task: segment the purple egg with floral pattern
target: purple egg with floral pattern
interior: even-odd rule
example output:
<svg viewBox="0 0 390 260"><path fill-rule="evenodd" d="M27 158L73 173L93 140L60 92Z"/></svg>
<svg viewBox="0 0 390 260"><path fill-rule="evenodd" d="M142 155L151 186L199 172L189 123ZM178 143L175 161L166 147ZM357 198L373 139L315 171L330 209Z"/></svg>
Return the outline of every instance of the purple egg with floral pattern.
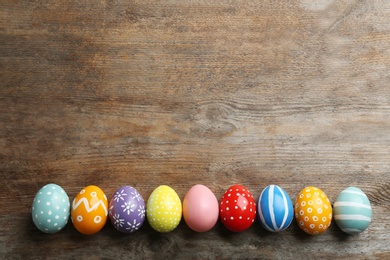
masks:
<svg viewBox="0 0 390 260"><path fill-rule="evenodd" d="M109 206L109 217L114 227L119 231L126 233L132 233L139 229L143 225L145 218L145 203L143 198L141 194L134 188L130 186L122 186L115 192L110 201Z"/></svg>

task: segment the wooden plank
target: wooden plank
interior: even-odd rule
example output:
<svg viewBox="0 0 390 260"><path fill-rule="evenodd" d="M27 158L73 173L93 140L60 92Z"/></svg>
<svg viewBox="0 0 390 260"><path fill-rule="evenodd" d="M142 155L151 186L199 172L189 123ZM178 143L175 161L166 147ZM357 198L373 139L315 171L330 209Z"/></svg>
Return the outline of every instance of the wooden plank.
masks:
<svg viewBox="0 0 390 260"><path fill-rule="evenodd" d="M390 257L390 138L390 50L390 4L386 1L331 0L253 1L88 1L5 1L0 4L1 77L0 86L0 200L0 250L2 258L131 258L232 259L243 258L353 258L386 259ZM84 187L91 184L100 186L109 198L120 185L133 185L146 199L159 184L167 184L174 188L182 199L189 188L196 183L206 184L219 198L230 185L241 183L247 186L257 198L264 187L270 184L279 184L293 199L305 185L313 185L322 188L333 202L340 191L349 186L358 186L368 195L373 207L373 221L368 230L357 236L344 235L334 223L324 235L313 237L305 235L294 222L288 230L278 234L267 233L257 222L245 233L231 234L219 223L210 232L199 234L193 232L182 222L176 230L167 234L158 234L147 223L137 232L128 236L120 234L108 223L100 233L90 237L79 234L70 224L56 235L46 235L36 229L30 217L32 200L41 186L51 182L61 185L72 199Z"/></svg>

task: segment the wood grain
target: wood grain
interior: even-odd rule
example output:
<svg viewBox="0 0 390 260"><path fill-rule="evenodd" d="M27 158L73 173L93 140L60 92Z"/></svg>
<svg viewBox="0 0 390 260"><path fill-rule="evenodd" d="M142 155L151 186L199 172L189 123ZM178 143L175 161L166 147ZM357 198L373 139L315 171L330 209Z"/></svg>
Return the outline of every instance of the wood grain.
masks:
<svg viewBox="0 0 390 260"><path fill-rule="evenodd" d="M144 258L193 259L295 259L299 258L322 259L388 259L390 255L390 126L390 2L381 0L365 1L356 0L224 1L90 1L5 1L0 2L0 56L1 62L0 105L0 255L2 259L78 258L85 259ZM257 198L264 186L275 184L282 186L293 199L305 185L319 186L333 202L340 191L349 186L358 186L368 195L373 207L373 220L368 230L357 236L344 235L334 223L323 236L309 237L294 223L286 231L276 234L268 233L256 222L246 233L232 234L219 223L209 233L193 233L183 222L172 233L158 234L147 223L137 232L128 236L120 234L108 223L101 233L88 237L79 234L70 224L59 234L47 235L36 230L30 217L32 200L41 186L51 182L61 185L72 199L83 187L92 184L100 186L110 197L119 186L126 184L136 187L145 198L160 184L167 184L174 188L182 199L189 188L196 183L206 184L219 198L230 185L237 183L245 184Z"/></svg>

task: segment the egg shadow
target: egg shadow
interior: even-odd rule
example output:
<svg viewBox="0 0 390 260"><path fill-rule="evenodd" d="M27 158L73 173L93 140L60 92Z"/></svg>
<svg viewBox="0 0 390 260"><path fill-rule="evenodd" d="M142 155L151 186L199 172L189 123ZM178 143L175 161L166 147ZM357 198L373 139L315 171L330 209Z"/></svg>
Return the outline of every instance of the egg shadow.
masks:
<svg viewBox="0 0 390 260"><path fill-rule="evenodd" d="M133 233L129 233L129 234L118 231L112 224L110 219L107 215L107 220L104 226L100 232L99 230L99 235L101 235L106 237L111 241L115 241L115 243L119 243L133 234L139 231L140 230L138 230Z"/></svg>
<svg viewBox="0 0 390 260"><path fill-rule="evenodd" d="M214 227L214 228L219 237L220 237L226 241L230 242L234 242L240 234L240 232L234 232L226 228L220 220L219 219Z"/></svg>
<svg viewBox="0 0 390 260"><path fill-rule="evenodd" d="M254 223L246 230L239 232L234 232L225 227L221 221L218 221L216 225L214 227L214 231L217 235L220 238L233 246L242 246L242 242L243 243L249 242L248 238L251 238L264 237L272 235L273 234L267 234L260 225L259 223Z"/></svg>
<svg viewBox="0 0 390 260"><path fill-rule="evenodd" d="M51 258L54 252L62 250L78 248L78 247L95 243L98 243L99 239L99 236L90 235L90 236L81 234L74 228L72 223L70 219L69 220L63 229L55 233L45 233L39 230L35 225L31 217L28 217L29 220L26 219L25 225L22 229L24 230L23 234L24 238L20 242L28 240L28 244L18 245L14 248L18 249L28 247L29 249L28 251L36 253L38 252L44 258ZM15 255L19 256L23 256L23 252L14 252ZM27 259L31 258L31 255L24 257ZM46 250L41 250L44 248ZM61 245L61 248L58 247Z"/></svg>
<svg viewBox="0 0 390 260"><path fill-rule="evenodd" d="M20 218L18 220L18 226L16 232L11 236L15 236L14 240L12 245L10 245L7 251L2 257L2 259L13 259L18 258L23 259L27 259L31 258L31 252L39 252L43 259L46 253L47 252L41 252L42 248L58 243L62 238L60 233L48 234L40 231L35 225L30 214L25 214ZM6 241L5 244L9 244Z"/></svg>
<svg viewBox="0 0 390 260"><path fill-rule="evenodd" d="M20 230L24 230L23 235L27 240L34 244L38 245L42 243L46 243L48 241L52 240L59 232L52 234L45 233L41 231L36 227L34 222L30 214L24 216L25 221L21 222L26 224Z"/></svg>
<svg viewBox="0 0 390 260"><path fill-rule="evenodd" d="M310 235L303 231L296 222L296 221L293 220L289 228L292 233L293 237L302 242L307 242L311 240L312 240L313 236L314 235Z"/></svg>
<svg viewBox="0 0 390 260"><path fill-rule="evenodd" d="M328 232L339 241L343 242L346 241L352 240L356 238L359 234L349 234L342 231L335 222L333 219L331 225L329 228Z"/></svg>
<svg viewBox="0 0 390 260"><path fill-rule="evenodd" d="M279 232L272 232L265 229L260 223L260 219L257 212L257 214L256 219L251 228L252 229L254 230L254 234L259 237L267 239L271 238L276 236Z"/></svg>
<svg viewBox="0 0 390 260"><path fill-rule="evenodd" d="M181 236L186 238L186 240L192 241L196 241L201 239L208 235L211 231L212 233L214 228L204 232L198 232L193 230L188 226L184 220L184 218L183 217L178 227L178 232Z"/></svg>

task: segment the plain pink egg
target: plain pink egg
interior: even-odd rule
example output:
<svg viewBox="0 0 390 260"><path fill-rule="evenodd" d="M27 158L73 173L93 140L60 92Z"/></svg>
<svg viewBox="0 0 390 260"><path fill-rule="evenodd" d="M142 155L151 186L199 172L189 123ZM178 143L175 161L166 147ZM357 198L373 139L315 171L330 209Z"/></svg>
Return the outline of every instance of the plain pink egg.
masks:
<svg viewBox="0 0 390 260"><path fill-rule="evenodd" d="M201 184L197 184L190 189L185 196L183 202L183 216L186 223L192 230L199 232L204 232L208 231L213 228L216 223L218 219L219 213L219 208L218 201L216 197L212 191L207 187Z"/></svg>

